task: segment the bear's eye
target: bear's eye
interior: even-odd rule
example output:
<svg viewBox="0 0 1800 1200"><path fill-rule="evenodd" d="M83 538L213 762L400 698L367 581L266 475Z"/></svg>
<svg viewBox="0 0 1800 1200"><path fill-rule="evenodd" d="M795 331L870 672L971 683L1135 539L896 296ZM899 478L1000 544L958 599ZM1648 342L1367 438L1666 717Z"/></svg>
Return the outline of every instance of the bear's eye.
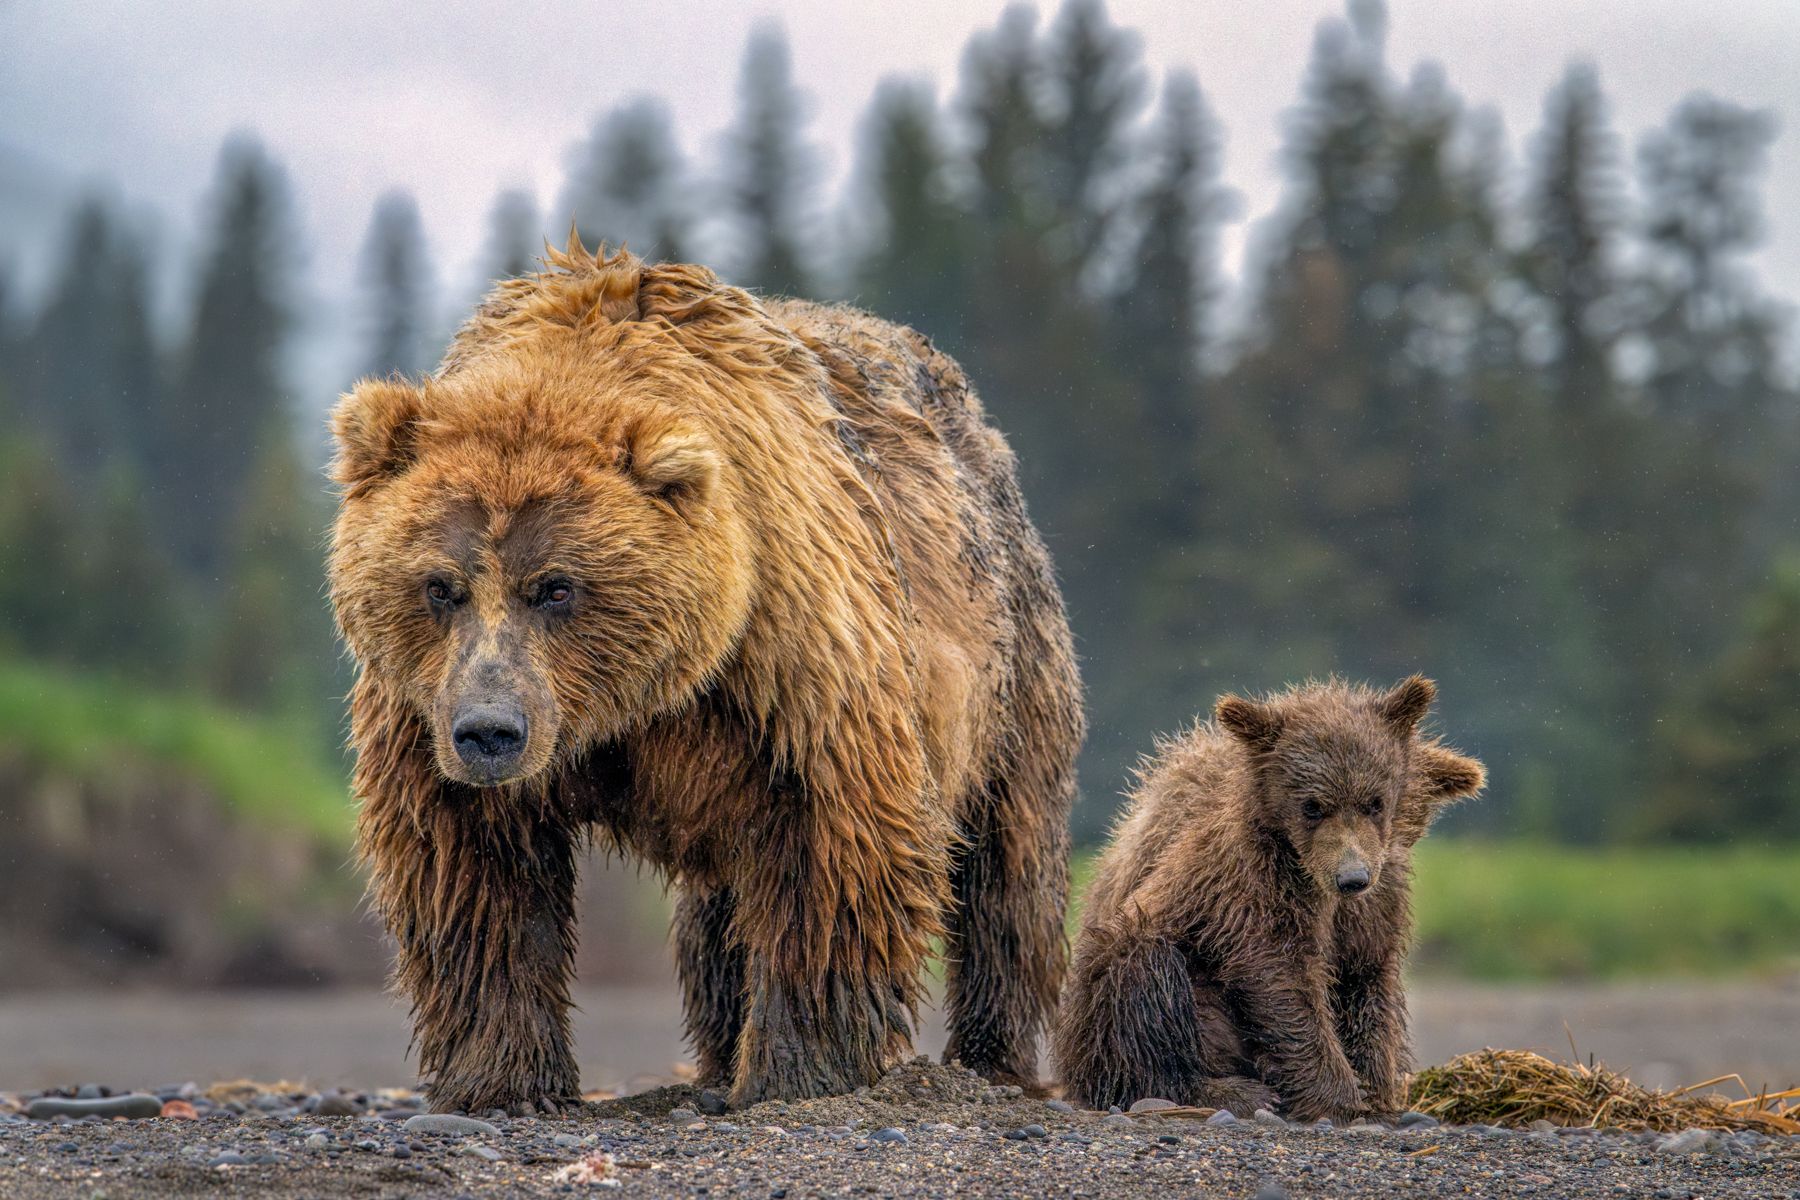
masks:
<svg viewBox="0 0 1800 1200"><path fill-rule="evenodd" d="M434 610L446 610L454 607L457 601L456 591L447 581L440 579L432 579L425 585L425 596Z"/></svg>
<svg viewBox="0 0 1800 1200"><path fill-rule="evenodd" d="M1320 802L1314 799L1307 799L1302 806L1302 813L1307 820L1316 822L1322 820L1325 815L1324 807Z"/></svg>
<svg viewBox="0 0 1800 1200"><path fill-rule="evenodd" d="M535 607L554 610L566 608L572 600L574 591L572 583L564 577L552 577L541 582L534 593L531 602Z"/></svg>
<svg viewBox="0 0 1800 1200"><path fill-rule="evenodd" d="M1371 795L1363 805L1363 811L1369 816L1379 816L1384 806L1384 798L1379 795Z"/></svg>

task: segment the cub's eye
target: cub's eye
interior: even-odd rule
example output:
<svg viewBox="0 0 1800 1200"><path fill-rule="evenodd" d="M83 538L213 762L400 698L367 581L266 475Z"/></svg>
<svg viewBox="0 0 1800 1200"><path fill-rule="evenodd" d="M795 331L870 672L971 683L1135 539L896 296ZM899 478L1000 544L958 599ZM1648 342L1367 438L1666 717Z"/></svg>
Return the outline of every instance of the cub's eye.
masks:
<svg viewBox="0 0 1800 1200"><path fill-rule="evenodd" d="M1317 821L1322 820L1325 814L1323 806L1317 800L1309 799L1302 804L1302 815L1309 821Z"/></svg>
<svg viewBox="0 0 1800 1200"><path fill-rule="evenodd" d="M1378 794L1368 798L1363 805L1363 809L1366 814L1372 816L1379 816L1384 809L1384 798Z"/></svg>
<svg viewBox="0 0 1800 1200"><path fill-rule="evenodd" d="M574 590L571 582L564 578L554 577L540 583L532 599L532 604L536 607L550 609L566 608L571 602Z"/></svg>
<svg viewBox="0 0 1800 1200"><path fill-rule="evenodd" d="M447 609L455 605L457 597L454 588L446 581L439 579L433 579L426 584L425 591L426 598L434 609Z"/></svg>

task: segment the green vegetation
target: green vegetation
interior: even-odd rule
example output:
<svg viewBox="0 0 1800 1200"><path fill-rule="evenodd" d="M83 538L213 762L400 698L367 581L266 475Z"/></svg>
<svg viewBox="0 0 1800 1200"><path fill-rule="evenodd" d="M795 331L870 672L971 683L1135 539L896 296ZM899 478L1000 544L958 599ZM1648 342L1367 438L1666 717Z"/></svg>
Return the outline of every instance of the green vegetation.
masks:
<svg viewBox="0 0 1800 1200"><path fill-rule="evenodd" d="M329 842L348 844L352 815L344 782L314 754L312 741L295 737L269 721L243 716L196 697L158 694L113 680L11 661L0 661L0 728L8 731L0 749L22 753L28 761L83 778L104 778L110 774L160 766L183 772L217 793L224 802L249 819L310 834Z"/></svg>
<svg viewBox="0 0 1800 1200"><path fill-rule="evenodd" d="M1800 959L1800 846L1715 848L1688 847L1579 849L1540 844L1446 839L1420 845L1415 900L1419 934L1413 964L1421 972L1487 979L1695 975L1778 967Z"/></svg>
<svg viewBox="0 0 1800 1200"><path fill-rule="evenodd" d="M1693 847L1589 849L1529 843L1443 838L1419 846L1414 897L1418 941L1411 963L1417 973L1489 980L1716 975L1784 967L1800 959L1800 845L1754 848ZM1072 907L1071 930L1079 913L1079 899L1092 877L1093 857L1084 855L1075 864L1076 903Z"/></svg>

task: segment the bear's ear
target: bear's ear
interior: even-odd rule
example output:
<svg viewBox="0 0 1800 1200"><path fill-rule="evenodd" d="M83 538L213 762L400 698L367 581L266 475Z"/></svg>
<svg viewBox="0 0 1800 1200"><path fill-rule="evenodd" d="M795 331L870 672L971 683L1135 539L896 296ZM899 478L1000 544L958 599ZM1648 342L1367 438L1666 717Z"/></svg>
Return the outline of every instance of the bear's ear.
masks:
<svg viewBox="0 0 1800 1200"><path fill-rule="evenodd" d="M1435 800L1442 802L1469 797L1480 791L1485 786L1485 769L1479 761L1436 743L1419 746L1414 752L1414 763L1429 795Z"/></svg>
<svg viewBox="0 0 1800 1200"><path fill-rule="evenodd" d="M332 478L353 497L400 472L412 461L416 447L417 428L422 414L423 396L419 388L398 379L372 379L363 381L339 400L330 420L337 451L331 467Z"/></svg>
<svg viewBox="0 0 1800 1200"><path fill-rule="evenodd" d="M1285 723L1282 714L1271 705L1227 694L1219 700L1215 708L1215 718L1220 726L1255 751L1266 751L1273 748L1281 736Z"/></svg>
<svg viewBox="0 0 1800 1200"><path fill-rule="evenodd" d="M678 418L646 417L627 433L618 465L648 494L680 507L705 501L716 487L722 464L717 450L700 429Z"/></svg>
<svg viewBox="0 0 1800 1200"><path fill-rule="evenodd" d="M1410 735L1425 715L1435 698L1436 688L1431 680L1419 675L1413 675L1400 683L1379 701L1377 707L1381 718L1402 737Z"/></svg>

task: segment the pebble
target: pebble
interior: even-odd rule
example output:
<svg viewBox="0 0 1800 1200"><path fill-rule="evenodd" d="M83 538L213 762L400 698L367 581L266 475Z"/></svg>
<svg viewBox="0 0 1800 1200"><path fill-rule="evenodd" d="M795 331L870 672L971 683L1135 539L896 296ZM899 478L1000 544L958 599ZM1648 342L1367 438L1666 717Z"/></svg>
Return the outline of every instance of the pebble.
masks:
<svg viewBox="0 0 1800 1200"><path fill-rule="evenodd" d="M358 1115L361 1111L354 1101L335 1091L321 1094L312 1110L315 1115L323 1117L345 1117Z"/></svg>
<svg viewBox="0 0 1800 1200"><path fill-rule="evenodd" d="M88 1100L104 1098L105 1091L97 1084L89 1083L78 1086L76 1099Z"/></svg>
<svg viewBox="0 0 1800 1200"><path fill-rule="evenodd" d="M1288 1200L1288 1193L1280 1184L1270 1181L1264 1181L1258 1188L1254 1195L1254 1200Z"/></svg>
<svg viewBox="0 0 1800 1200"><path fill-rule="evenodd" d="M491 1147L483 1145L466 1145L459 1148L458 1152L464 1155L478 1157L489 1162L500 1161L503 1157L500 1151Z"/></svg>
<svg viewBox="0 0 1800 1200"><path fill-rule="evenodd" d="M1153 1097L1146 1097L1138 1100L1131 1105L1128 1111L1134 1113L1154 1112L1178 1107L1175 1103L1166 1099Z"/></svg>
<svg viewBox="0 0 1800 1200"><path fill-rule="evenodd" d="M1716 1132L1697 1128L1685 1130L1662 1139L1654 1147L1656 1153L1666 1155L1680 1155L1716 1151L1724 1141Z"/></svg>
<svg viewBox="0 0 1800 1200"><path fill-rule="evenodd" d="M700 1092L697 1098L695 1106L701 1113L714 1116L722 1115L728 1111L729 1106L725 1097L715 1091L708 1089Z"/></svg>
<svg viewBox="0 0 1800 1200"><path fill-rule="evenodd" d="M578 1135L566 1133L558 1133L553 1138L553 1144L566 1148L573 1148L581 1145L582 1140Z"/></svg>
<svg viewBox="0 0 1800 1200"><path fill-rule="evenodd" d="M451 1114L417 1114L407 1119L403 1124L403 1128L407 1133L458 1136L478 1134L490 1136L500 1136L500 1130L491 1123L475 1118Z"/></svg>
<svg viewBox="0 0 1800 1200"><path fill-rule="evenodd" d="M213 1168L235 1165L247 1165L249 1160L239 1152L229 1151L219 1155L208 1161L208 1167Z"/></svg>
<svg viewBox="0 0 1800 1200"><path fill-rule="evenodd" d="M698 1118L699 1114L693 1109L682 1107L678 1107L669 1111L667 1118L671 1123L680 1125L693 1122Z"/></svg>
<svg viewBox="0 0 1800 1200"><path fill-rule="evenodd" d="M1115 1112L1102 1119L1101 1124L1121 1128L1134 1128L1138 1123L1121 1113Z"/></svg>
<svg viewBox="0 0 1800 1200"><path fill-rule="evenodd" d="M1554 1123L1546 1119L1538 1119L1530 1123L1528 1129L1535 1132L1555 1132L1559 1127Z"/></svg>
<svg viewBox="0 0 1800 1200"><path fill-rule="evenodd" d="M1030 1138L1041 1139L1048 1137L1048 1131L1042 1124L1032 1123L1022 1127L1021 1132Z"/></svg>
<svg viewBox="0 0 1800 1200"><path fill-rule="evenodd" d="M1401 1114L1397 1123L1400 1128L1434 1128L1440 1125L1439 1121L1427 1114L1414 1110Z"/></svg>
<svg viewBox="0 0 1800 1200"><path fill-rule="evenodd" d="M1280 1117L1268 1109L1259 1108L1254 1111L1252 1119L1256 1124L1279 1128L1285 1127L1287 1123Z"/></svg>
<svg viewBox="0 0 1800 1200"><path fill-rule="evenodd" d="M1205 1125L1226 1126L1236 1125L1240 1123L1236 1117L1228 1109L1220 1109L1205 1120Z"/></svg>
<svg viewBox="0 0 1800 1200"><path fill-rule="evenodd" d="M313 1133L306 1138L304 1143L306 1147L317 1150L326 1148L330 1143L330 1138L322 1133Z"/></svg>
<svg viewBox="0 0 1800 1200"><path fill-rule="evenodd" d="M48 1119L56 1116L143 1119L159 1117L162 1112L162 1101L152 1094L134 1093L122 1096L79 1099L44 1097L34 1100L27 1106L26 1115L34 1119Z"/></svg>
<svg viewBox="0 0 1800 1200"><path fill-rule="evenodd" d="M1074 1106L1063 1100L1059 1099L1051 1099L1046 1102L1045 1106L1051 1110L1067 1114L1072 1114L1077 1111Z"/></svg>
<svg viewBox="0 0 1800 1200"><path fill-rule="evenodd" d="M910 1140L904 1131L896 1127L885 1127L875 1131L871 1136L872 1141L884 1143L906 1143Z"/></svg>

